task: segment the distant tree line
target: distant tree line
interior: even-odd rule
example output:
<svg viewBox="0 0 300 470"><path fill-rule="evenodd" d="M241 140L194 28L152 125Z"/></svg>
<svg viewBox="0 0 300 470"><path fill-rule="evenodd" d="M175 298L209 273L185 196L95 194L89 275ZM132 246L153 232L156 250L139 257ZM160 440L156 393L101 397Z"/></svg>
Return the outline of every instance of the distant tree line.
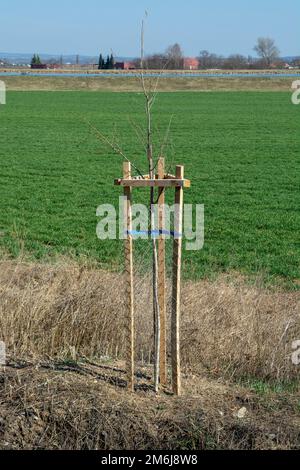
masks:
<svg viewBox="0 0 300 470"><path fill-rule="evenodd" d="M276 46L274 40L270 38L258 38L257 43L254 48L254 51L258 54L258 59L251 56L246 57L240 54L233 54L228 57L224 57L207 51L208 50L202 50L199 55L199 69L214 69L218 68L223 69L256 69L269 68L274 65L279 68L284 66L285 64L279 57L280 52Z"/></svg>
<svg viewBox="0 0 300 470"><path fill-rule="evenodd" d="M199 70L216 69L227 69L231 70L238 69L264 69L273 67L282 68L285 66L285 62L280 58L280 52L272 38L258 38L254 50L258 57L246 56L239 54L233 54L227 57L212 53L206 50L202 50L199 54L197 58L199 62ZM164 53L158 53L147 56L144 61L145 67L149 69L159 69L180 70L184 68L184 55L180 45L177 43L168 47ZM300 66L300 58L297 58L290 62L290 66ZM135 59L134 64L135 68L140 68L140 59Z"/></svg>
<svg viewBox="0 0 300 470"><path fill-rule="evenodd" d="M144 60L144 67L148 69L153 69L180 70L184 68L184 55L181 46L177 43L168 47L164 53L158 53L146 56ZM140 59L136 59L133 63L136 68L140 68Z"/></svg>
<svg viewBox="0 0 300 470"><path fill-rule="evenodd" d="M99 59L98 65L98 69L101 70L105 69L107 70L114 69L115 65L115 62L113 54L109 55L107 55L106 60L104 58L102 54L100 54Z"/></svg>
<svg viewBox="0 0 300 470"><path fill-rule="evenodd" d="M242 69L263 69L275 67L278 68L284 68L286 64L280 57L280 53L273 39L266 37L259 37L254 47L257 57L250 56L246 56L239 54L232 54L226 57L202 49L197 57L199 63L198 67L200 70L219 69L235 70ZM144 58L144 67L148 69L169 70L180 70L184 69L186 64L183 51L180 44L176 43L167 47L166 52L149 55ZM101 52L99 56L98 67L99 70L111 70L115 68L115 60L113 54L107 55L105 59ZM43 65L38 54L34 54L30 65L36 66ZM300 57L290 61L289 65L296 67L300 67ZM140 69L141 64L140 59L135 59L132 63L132 68ZM62 56L59 63L63 64Z"/></svg>

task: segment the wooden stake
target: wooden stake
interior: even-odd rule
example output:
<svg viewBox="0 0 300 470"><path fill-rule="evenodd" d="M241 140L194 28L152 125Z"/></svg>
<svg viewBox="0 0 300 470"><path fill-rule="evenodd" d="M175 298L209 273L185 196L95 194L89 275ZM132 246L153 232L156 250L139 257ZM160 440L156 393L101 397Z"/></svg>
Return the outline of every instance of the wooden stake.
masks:
<svg viewBox="0 0 300 470"><path fill-rule="evenodd" d="M122 179L116 179L114 182L115 185L125 186L140 187L153 187L151 188L160 187L164 187L166 188L171 187L175 188L176 187L180 187L189 188L191 184L189 180L174 178L154 179L150 179L148 176L148 179L132 179L128 180Z"/></svg>
<svg viewBox="0 0 300 470"><path fill-rule="evenodd" d="M134 302L133 279L133 248L132 235L129 233L132 229L132 213L131 209L132 189L131 187L124 187L124 194L125 198L124 203L125 230L127 231L127 236L125 240L125 266L127 306L126 331L126 339L127 343L126 348L126 361L127 379L128 389L133 392L134 390L134 354L135 350L134 337ZM123 167L123 175L124 179L131 179L131 166L130 162L124 162Z"/></svg>
<svg viewBox="0 0 300 470"><path fill-rule="evenodd" d="M175 202L176 206L174 220L174 231L181 235L176 240L174 237L173 250L173 275L172 298L171 338L172 373L172 387L174 394L181 395L181 381L180 358L180 295L181 273L181 262L182 240L182 229L183 207L183 188L178 186L175 190ZM180 179L184 179L184 166L176 166L176 178Z"/></svg>
<svg viewBox="0 0 300 470"><path fill-rule="evenodd" d="M163 235L160 235L158 242L158 293L160 317L160 381L161 385L166 385L167 381L167 363L166 359L167 355L166 338L166 312L165 289L165 240ZM165 193L164 188L159 188L158 203L159 218L158 223L158 229L162 231L165 227L165 218L163 205L165 204ZM158 178L163 180L164 176L165 166L164 158L160 157L158 161Z"/></svg>

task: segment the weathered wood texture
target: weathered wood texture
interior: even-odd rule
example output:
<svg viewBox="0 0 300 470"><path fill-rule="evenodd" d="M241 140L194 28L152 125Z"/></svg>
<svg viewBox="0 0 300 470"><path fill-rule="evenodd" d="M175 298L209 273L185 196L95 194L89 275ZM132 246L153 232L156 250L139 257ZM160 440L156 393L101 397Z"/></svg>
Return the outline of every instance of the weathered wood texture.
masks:
<svg viewBox="0 0 300 470"><path fill-rule="evenodd" d="M134 310L133 268L133 242L130 233L132 230L132 213L131 209L132 201L132 191L131 187L127 186L124 189L124 209L125 225L127 232L127 236L124 242L125 254L126 298L127 305L126 326L126 359L127 381L129 391L134 391L134 367L135 345L135 333ZM131 175L131 164L128 162L124 162L123 167L123 175L126 180L130 179Z"/></svg>
<svg viewBox="0 0 300 470"><path fill-rule="evenodd" d="M181 187L190 188L190 181L188 180L178 178L148 179L129 179L123 178L125 179L116 179L114 183L116 185L122 186L127 187L125 186L134 187Z"/></svg>
<svg viewBox="0 0 300 470"><path fill-rule="evenodd" d="M180 357L180 296L181 274L181 262L182 242L182 238L180 235L178 238L174 238L173 247L173 275L172 298L171 332L171 346L172 368L172 387L174 394L179 395L181 394L181 380ZM183 202L183 187L178 187L175 191L175 208L174 231L182 235ZM184 166L176 166L176 176L179 180L184 178Z"/></svg>

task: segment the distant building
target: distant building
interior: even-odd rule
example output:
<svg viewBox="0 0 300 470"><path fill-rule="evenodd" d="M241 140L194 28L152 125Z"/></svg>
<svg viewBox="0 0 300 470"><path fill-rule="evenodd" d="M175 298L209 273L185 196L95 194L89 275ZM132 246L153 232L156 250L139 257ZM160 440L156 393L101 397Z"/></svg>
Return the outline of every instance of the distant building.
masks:
<svg viewBox="0 0 300 470"><path fill-rule="evenodd" d="M128 62L125 61L121 62L116 62L115 65L115 69L120 70L134 70L135 68L135 66L133 62L127 61Z"/></svg>
<svg viewBox="0 0 300 470"><path fill-rule="evenodd" d="M272 69L281 69L288 68L289 66L289 64L285 64L282 60L279 60L275 62L269 65L271 66L268 66Z"/></svg>
<svg viewBox="0 0 300 470"><path fill-rule="evenodd" d="M31 64L31 68L34 69L47 69L47 64Z"/></svg>
<svg viewBox="0 0 300 470"><path fill-rule="evenodd" d="M198 59L197 58L193 58L187 57L188 58L184 58L184 69L187 70L198 70L200 64Z"/></svg>
<svg viewBox="0 0 300 470"><path fill-rule="evenodd" d="M295 67L288 63L285 63L284 66L285 69L289 70L293 70L297 67Z"/></svg>

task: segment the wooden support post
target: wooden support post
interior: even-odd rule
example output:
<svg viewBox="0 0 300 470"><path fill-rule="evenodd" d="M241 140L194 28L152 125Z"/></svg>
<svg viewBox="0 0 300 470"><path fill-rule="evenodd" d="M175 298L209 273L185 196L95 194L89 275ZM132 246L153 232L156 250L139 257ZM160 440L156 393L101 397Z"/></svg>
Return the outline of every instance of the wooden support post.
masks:
<svg viewBox="0 0 300 470"><path fill-rule="evenodd" d="M167 382L167 361L166 332L166 311L165 288L165 240L164 235L160 234L158 241L158 294L160 317L160 381L161 385L165 386ZM158 196L158 230L165 230L165 216L164 212L165 196L165 188L158 188L159 193ZM164 158L160 157L158 161L158 179L164 179L165 165Z"/></svg>
<svg viewBox="0 0 300 470"><path fill-rule="evenodd" d="M181 235L177 238L174 238L173 249L173 275L172 298L171 336L172 375L172 387L174 394L179 395L181 394L181 381L180 358L180 295L181 273L181 262L182 240L183 199L183 188L178 186L175 190L175 202L176 206L174 220L174 231ZM176 166L176 178L184 179L184 166Z"/></svg>
<svg viewBox="0 0 300 470"><path fill-rule="evenodd" d="M124 245L125 245L125 275L127 303L126 322L126 360L127 382L129 391L134 391L134 354L135 350L134 337L135 330L134 319L134 301L133 278L133 246L132 235L129 233L132 229L132 213L131 208L132 200L132 188L124 186L124 197L125 195L124 205L125 229L127 234ZM131 179L131 166L130 162L124 162L123 167L123 175L124 179Z"/></svg>

